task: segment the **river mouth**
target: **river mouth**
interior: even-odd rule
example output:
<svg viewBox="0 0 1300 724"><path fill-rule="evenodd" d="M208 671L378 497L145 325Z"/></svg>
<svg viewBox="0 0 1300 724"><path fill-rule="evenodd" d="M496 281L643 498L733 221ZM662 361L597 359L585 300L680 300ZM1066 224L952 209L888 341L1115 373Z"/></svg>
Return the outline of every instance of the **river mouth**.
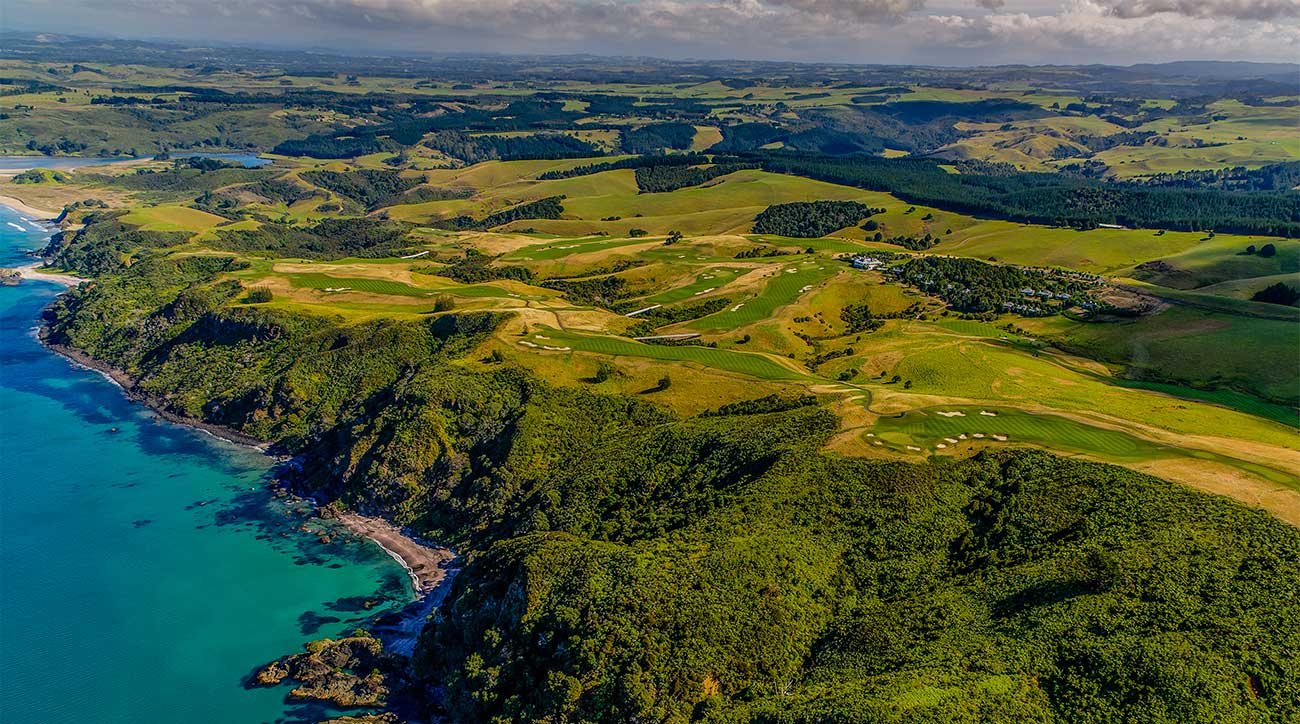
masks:
<svg viewBox="0 0 1300 724"><path fill-rule="evenodd" d="M335 536L326 544L318 533L326 526L307 503L277 497L271 485L272 461L261 453L158 418L100 374L77 366L41 346L34 334L40 311L62 290L53 283L27 281L0 288L0 604L0 690L5 710L48 724L167 724L193 720L215 724L305 720L313 714L286 702L285 689L246 690L241 682L250 670L318 638L345 634L415 600L405 571L374 544L354 536ZM22 214L0 207L0 267L32 263L25 252L41 246L46 236Z"/></svg>

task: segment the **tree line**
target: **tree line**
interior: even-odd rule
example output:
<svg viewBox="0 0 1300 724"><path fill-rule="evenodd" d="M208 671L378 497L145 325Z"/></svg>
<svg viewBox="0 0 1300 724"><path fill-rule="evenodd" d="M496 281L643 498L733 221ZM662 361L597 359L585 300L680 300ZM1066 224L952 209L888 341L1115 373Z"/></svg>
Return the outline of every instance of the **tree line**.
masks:
<svg viewBox="0 0 1300 724"><path fill-rule="evenodd" d="M1300 237L1300 195L1294 193L1148 188L1113 185L1047 173L1020 173L1002 176L947 173L936 160L820 156L770 153L755 156L766 170L894 194L907 201L948 210L1024 222L1089 229L1103 223L1134 227L1192 231L1214 230L1219 232Z"/></svg>

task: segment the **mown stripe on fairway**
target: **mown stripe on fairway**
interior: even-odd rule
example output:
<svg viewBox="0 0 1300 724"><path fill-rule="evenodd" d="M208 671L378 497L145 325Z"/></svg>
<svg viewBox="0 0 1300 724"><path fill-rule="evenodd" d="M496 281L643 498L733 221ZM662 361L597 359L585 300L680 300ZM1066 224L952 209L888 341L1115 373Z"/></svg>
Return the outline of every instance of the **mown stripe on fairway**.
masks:
<svg viewBox="0 0 1300 724"><path fill-rule="evenodd" d="M668 361L693 362L708 367L767 380L801 379L805 376L763 355L691 345L674 346L646 344L623 338L608 336L582 335L543 328L540 333L544 339L530 337L523 341L555 347L569 347L575 350L617 356L629 356Z"/></svg>
<svg viewBox="0 0 1300 724"><path fill-rule="evenodd" d="M781 268L757 297L736 301L743 306L737 309L733 307L690 323L688 328L700 330L715 330L732 329L768 318L779 308L795 301L803 292L803 288L820 282L835 273L834 264L823 261L786 265Z"/></svg>

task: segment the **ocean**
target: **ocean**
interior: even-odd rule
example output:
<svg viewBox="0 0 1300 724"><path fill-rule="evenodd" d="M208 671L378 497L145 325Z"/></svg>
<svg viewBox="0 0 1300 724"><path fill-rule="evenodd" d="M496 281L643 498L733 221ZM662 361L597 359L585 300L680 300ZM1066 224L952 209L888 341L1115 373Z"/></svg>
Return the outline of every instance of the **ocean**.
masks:
<svg viewBox="0 0 1300 724"><path fill-rule="evenodd" d="M379 611L404 605L413 599L406 572L373 543L353 540L325 544L299 527L316 524L293 504L276 499L266 485L272 462L264 455L189 428L161 421L100 374L78 367L38 345L33 333L41 310L61 290L51 283L24 281L16 286L0 286L0 720L33 724L208 724L315 721L331 712L286 703L287 688L246 690L241 683L255 668L312 640L349 631ZM49 234L11 209L0 207L0 268L32 263L22 252L43 246Z"/></svg>

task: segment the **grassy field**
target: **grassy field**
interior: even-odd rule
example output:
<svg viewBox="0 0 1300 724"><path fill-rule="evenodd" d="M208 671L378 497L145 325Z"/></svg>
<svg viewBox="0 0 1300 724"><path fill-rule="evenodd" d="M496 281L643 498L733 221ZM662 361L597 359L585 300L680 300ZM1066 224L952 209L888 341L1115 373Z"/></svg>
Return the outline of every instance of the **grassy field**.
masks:
<svg viewBox="0 0 1300 724"><path fill-rule="evenodd" d="M121 218L124 223L136 225L145 230L154 231L185 231L198 234L209 230L221 224L228 224L229 220L203 211L183 206L169 204L150 207L136 207Z"/></svg>
<svg viewBox="0 0 1300 724"><path fill-rule="evenodd" d="M1100 324L1076 324L1062 319L1034 320L1023 325L1057 344L1119 362L1166 377L1203 385L1211 384L1257 390L1269 396L1294 403L1300 396L1295 383L1300 377L1300 359L1296 354L1300 331L1294 322L1227 315L1176 306L1157 314L1123 322Z"/></svg>
<svg viewBox="0 0 1300 724"><path fill-rule="evenodd" d="M1116 380L1115 383L1125 387L1149 390L1172 396L1198 400L1233 409L1293 427L1300 428L1300 410L1293 406L1268 403L1254 396L1227 389L1216 389L1208 390L1173 384L1132 380Z"/></svg>
<svg viewBox="0 0 1300 724"><path fill-rule="evenodd" d="M1237 280L1300 273L1300 240L1245 240L1236 237L1226 238L1217 236L1212 239L1201 241L1177 253L1160 256L1157 265L1116 270L1116 276L1129 277L1175 289L1195 289ZM1261 247L1270 242L1276 249L1275 256L1267 257L1245 252L1248 246Z"/></svg>

